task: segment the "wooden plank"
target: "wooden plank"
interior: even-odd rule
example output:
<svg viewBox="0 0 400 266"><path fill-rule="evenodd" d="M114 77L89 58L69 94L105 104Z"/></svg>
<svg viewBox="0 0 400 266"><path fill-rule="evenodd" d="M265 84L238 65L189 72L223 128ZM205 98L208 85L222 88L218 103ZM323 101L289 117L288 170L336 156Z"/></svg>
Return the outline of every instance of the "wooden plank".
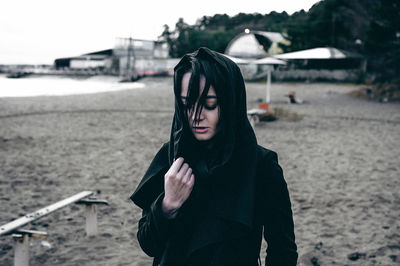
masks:
<svg viewBox="0 0 400 266"><path fill-rule="evenodd" d="M14 233L19 234L28 234L29 236L36 235L47 236L48 234L47 232L43 231L32 230L20 229L16 229L14 232Z"/></svg>
<svg viewBox="0 0 400 266"><path fill-rule="evenodd" d="M98 204L109 205L109 202L106 200L105 200L94 198L88 197L90 198L80 200L75 203L78 204L86 204L84 205Z"/></svg>
<svg viewBox="0 0 400 266"><path fill-rule="evenodd" d="M21 227L29 223L45 216L72 203L76 202L80 200L93 194L93 191L84 191L65 199L43 208L36 211L28 214L15 220L0 227L0 236L12 233L12 232Z"/></svg>

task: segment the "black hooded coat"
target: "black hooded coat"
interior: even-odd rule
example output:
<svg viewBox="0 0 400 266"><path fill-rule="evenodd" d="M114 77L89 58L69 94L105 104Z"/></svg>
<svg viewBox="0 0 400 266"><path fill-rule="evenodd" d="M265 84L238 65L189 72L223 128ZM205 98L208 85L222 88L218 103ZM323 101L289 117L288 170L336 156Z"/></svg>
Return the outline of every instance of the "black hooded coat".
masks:
<svg viewBox="0 0 400 266"><path fill-rule="evenodd" d="M224 56L206 48L201 48L197 51L184 56L175 68L175 110L169 142L163 145L151 163L146 173L131 197L132 201L143 210L137 235L139 243L146 254L154 258L153 265L174 266L186 265L249 266L259 264L259 254L263 235L268 244L266 261L266 265L296 265L297 255L290 198L282 170L278 163L277 154L258 145L252 128L247 118L246 96L243 78L237 65ZM190 130L180 98L180 84L182 76L189 69L198 69L205 77L210 70L218 75L216 80L206 81L206 87L212 86L222 88L217 93L222 129L215 138L212 151L206 148L199 142L195 140ZM164 194L164 175L177 157L183 157L193 170L195 177L195 185L189 198L180 209L177 217L173 219L165 218L161 206ZM193 71L194 84L198 83ZM202 65L194 62L208 62Z"/></svg>

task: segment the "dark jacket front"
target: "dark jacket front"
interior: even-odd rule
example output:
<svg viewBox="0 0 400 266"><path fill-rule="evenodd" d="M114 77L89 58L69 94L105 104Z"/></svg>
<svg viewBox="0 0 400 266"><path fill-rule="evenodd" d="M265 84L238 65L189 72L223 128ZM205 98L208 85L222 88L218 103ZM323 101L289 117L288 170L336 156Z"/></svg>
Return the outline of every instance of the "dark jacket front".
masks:
<svg viewBox="0 0 400 266"><path fill-rule="evenodd" d="M245 85L240 70L237 65L224 56L206 48L201 48L197 51L184 56L175 68L174 84L175 110L169 142L164 145L156 155L142 180L131 197L132 201L144 211L139 223L138 239L142 248L149 256L154 257L154 265L173 266L188 265L249 266L258 264L263 228L265 238L268 244L266 265L296 265L297 256L290 199L285 181L275 153L258 145L254 132L247 118L246 96ZM212 145L206 145L194 138L187 120L187 110L181 100L181 78L188 70L192 73L187 96L189 105L196 101L201 102L210 85L215 89L220 113L220 131L212 139ZM164 217L161 208L164 192L164 175L177 157L183 157L193 170L195 181L193 189L188 199L181 207L176 218L170 220ZM201 95L199 95L199 75L206 76L206 84Z"/></svg>
<svg viewBox="0 0 400 266"><path fill-rule="evenodd" d="M255 209L254 225L250 231L242 225L220 219L211 221L198 218L191 208L185 208L176 219L170 220L164 217L160 206L163 196L163 189L164 175L168 169L168 145L164 145L160 150L149 169L156 170L146 173L152 176L147 182L152 182L151 187L153 201L142 203L143 211L142 217L139 222L139 229L137 235L138 240L144 252L154 258L154 265L219 265L235 265L242 266L258 265L262 236L262 228L264 237L268 245L266 261L266 265L296 265L297 255L290 199L285 181L275 153L260 146L257 149L257 169L256 173L257 179L255 198L255 206L247 206ZM208 231L214 231L212 227L218 227L223 234L235 233L231 236L214 236L219 240L213 243L208 243L202 239L197 237L199 243L193 243L189 240L193 234L194 228L199 229L194 233L206 236ZM186 214L196 217L195 222L191 219L186 220ZM174 242L179 242L180 246L176 246Z"/></svg>

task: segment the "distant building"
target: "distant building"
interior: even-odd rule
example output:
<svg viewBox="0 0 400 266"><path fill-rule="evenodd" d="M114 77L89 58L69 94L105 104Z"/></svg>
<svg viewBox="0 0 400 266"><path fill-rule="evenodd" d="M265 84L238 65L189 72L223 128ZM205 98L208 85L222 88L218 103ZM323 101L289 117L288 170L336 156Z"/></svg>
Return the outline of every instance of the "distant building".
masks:
<svg viewBox="0 0 400 266"><path fill-rule="evenodd" d="M113 49L106 49L108 50L103 50L85 54L79 56L63 58L59 58L55 60L54 64L56 69L60 69L67 68L76 70L79 69L92 69L103 70L112 68L112 63Z"/></svg>
<svg viewBox="0 0 400 266"><path fill-rule="evenodd" d="M158 41L144 40L129 38L117 38L116 44L114 48L85 54L79 56L64 58L57 58L54 63L56 69L81 70L95 70L104 73L120 75L123 79L130 80L134 80L142 76L167 74L171 74L178 60L169 58L169 47L167 43L163 41Z"/></svg>
<svg viewBox="0 0 400 266"><path fill-rule="evenodd" d="M178 60L169 58L169 45L164 41L156 41L127 38L118 38L114 50L114 55L118 58L119 64L119 74L126 79L136 79L141 76L170 74Z"/></svg>
<svg viewBox="0 0 400 266"><path fill-rule="evenodd" d="M287 45L291 44L284 36L284 35L278 32L252 31L246 29L245 32L239 34L232 39L227 46L224 53L229 56L236 58L247 60L249 62L245 64L238 64L245 80L253 80L262 78L266 76L269 69L271 64L258 64L253 62L258 59L269 57L273 55L282 53L283 51L279 46L280 43Z"/></svg>
<svg viewBox="0 0 400 266"><path fill-rule="evenodd" d="M232 39L225 50L225 54L235 57L239 58L243 58L256 59L265 57L276 54L282 53L284 51L279 47L279 43L283 43L287 45L291 43L280 33L278 32L252 31L246 29L246 31L237 35L237 36Z"/></svg>
<svg viewBox="0 0 400 266"><path fill-rule="evenodd" d="M167 43L163 41L144 40L140 39L126 38L117 38L115 47L114 48L114 54L121 58L129 56L135 56L142 59L145 58L151 59L156 58L163 58L165 59L169 57L169 47Z"/></svg>

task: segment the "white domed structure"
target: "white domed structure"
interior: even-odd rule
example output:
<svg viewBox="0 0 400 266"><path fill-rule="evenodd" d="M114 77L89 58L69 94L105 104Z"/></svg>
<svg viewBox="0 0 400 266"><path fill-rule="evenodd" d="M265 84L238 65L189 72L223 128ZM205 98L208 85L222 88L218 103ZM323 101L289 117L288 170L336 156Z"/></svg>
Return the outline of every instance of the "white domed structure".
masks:
<svg viewBox="0 0 400 266"><path fill-rule="evenodd" d="M240 34L233 38L226 48L225 53L230 56L241 58L261 58L272 55L281 53L283 52L277 43L289 44L290 42L284 38L283 34L276 32L252 31L246 29L246 31Z"/></svg>

